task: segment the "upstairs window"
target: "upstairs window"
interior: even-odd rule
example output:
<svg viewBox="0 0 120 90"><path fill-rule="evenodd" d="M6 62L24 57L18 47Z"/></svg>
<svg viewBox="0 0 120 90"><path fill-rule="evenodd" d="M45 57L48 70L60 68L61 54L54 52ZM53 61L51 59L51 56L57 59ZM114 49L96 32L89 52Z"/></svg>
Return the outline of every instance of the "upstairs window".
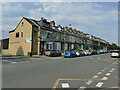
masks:
<svg viewBox="0 0 120 90"><path fill-rule="evenodd" d="M23 37L23 32L21 32L21 37Z"/></svg>
<svg viewBox="0 0 120 90"><path fill-rule="evenodd" d="M25 22L22 22L22 27L24 23Z"/></svg>
<svg viewBox="0 0 120 90"><path fill-rule="evenodd" d="M52 37L52 32L47 32L47 38L51 39Z"/></svg>
<svg viewBox="0 0 120 90"><path fill-rule="evenodd" d="M16 33L16 38L20 37L19 36L19 32Z"/></svg>
<svg viewBox="0 0 120 90"><path fill-rule="evenodd" d="M37 31L34 31L34 36L38 35L37 34Z"/></svg>

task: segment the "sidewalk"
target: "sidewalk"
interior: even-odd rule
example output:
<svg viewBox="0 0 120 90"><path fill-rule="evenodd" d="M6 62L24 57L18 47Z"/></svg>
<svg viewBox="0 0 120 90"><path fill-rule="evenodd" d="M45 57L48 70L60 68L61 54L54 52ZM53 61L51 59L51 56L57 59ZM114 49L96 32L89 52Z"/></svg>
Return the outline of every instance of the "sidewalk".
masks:
<svg viewBox="0 0 120 90"><path fill-rule="evenodd" d="M51 57L43 55L38 56L36 55L31 56L33 57L23 56L17 56L7 55L3 55L5 56L0 56L1 58L0 59L1 59L3 64L12 63L19 63L20 62L21 63L26 62L30 62L34 61L43 60L48 59L46 60L51 59L57 59L64 58L62 56L58 57Z"/></svg>

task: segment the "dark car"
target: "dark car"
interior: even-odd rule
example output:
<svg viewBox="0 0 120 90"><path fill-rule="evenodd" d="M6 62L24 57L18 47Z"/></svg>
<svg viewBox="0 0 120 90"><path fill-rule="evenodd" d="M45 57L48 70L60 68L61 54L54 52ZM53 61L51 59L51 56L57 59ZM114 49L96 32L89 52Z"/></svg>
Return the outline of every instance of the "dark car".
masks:
<svg viewBox="0 0 120 90"><path fill-rule="evenodd" d="M66 51L64 55L64 57L76 57L77 56L75 52L73 51Z"/></svg>
<svg viewBox="0 0 120 90"><path fill-rule="evenodd" d="M45 53L46 56L60 56L62 54L57 50L46 50Z"/></svg>
<svg viewBox="0 0 120 90"><path fill-rule="evenodd" d="M85 55L84 51L78 51L80 52L80 56L85 56Z"/></svg>
<svg viewBox="0 0 120 90"><path fill-rule="evenodd" d="M91 55L96 55L97 54L97 50L89 50L91 53Z"/></svg>
<svg viewBox="0 0 120 90"><path fill-rule="evenodd" d="M57 50L57 55L60 56L61 56L61 52Z"/></svg>

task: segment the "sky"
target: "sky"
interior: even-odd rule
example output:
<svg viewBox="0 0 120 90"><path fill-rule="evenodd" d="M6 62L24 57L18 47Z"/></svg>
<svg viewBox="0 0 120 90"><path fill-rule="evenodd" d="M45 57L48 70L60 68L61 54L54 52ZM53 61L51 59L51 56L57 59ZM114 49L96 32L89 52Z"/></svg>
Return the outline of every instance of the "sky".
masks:
<svg viewBox="0 0 120 90"><path fill-rule="evenodd" d="M31 18L36 20L40 20L42 16L43 17L45 18L49 21L50 21L54 20L57 26L59 24L63 26L68 26L70 23L72 27L85 33L91 34L95 36L99 37L106 40L111 43L113 42L114 43L118 44L118 3L116 2L2 2L2 8L0 4L0 6L2 10L2 29L0 27L0 30L5 30L4 31L4 38L10 37L9 36L9 31L14 30L17 25L22 18L23 17ZM1 36L3 34L0 34L0 38Z"/></svg>

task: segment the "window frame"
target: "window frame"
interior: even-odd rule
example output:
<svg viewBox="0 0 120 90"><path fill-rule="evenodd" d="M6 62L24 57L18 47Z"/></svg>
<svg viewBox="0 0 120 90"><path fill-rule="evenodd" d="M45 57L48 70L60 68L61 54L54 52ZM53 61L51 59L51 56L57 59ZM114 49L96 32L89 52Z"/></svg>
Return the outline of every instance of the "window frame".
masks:
<svg viewBox="0 0 120 90"><path fill-rule="evenodd" d="M19 38L19 32L16 32L16 38Z"/></svg>

